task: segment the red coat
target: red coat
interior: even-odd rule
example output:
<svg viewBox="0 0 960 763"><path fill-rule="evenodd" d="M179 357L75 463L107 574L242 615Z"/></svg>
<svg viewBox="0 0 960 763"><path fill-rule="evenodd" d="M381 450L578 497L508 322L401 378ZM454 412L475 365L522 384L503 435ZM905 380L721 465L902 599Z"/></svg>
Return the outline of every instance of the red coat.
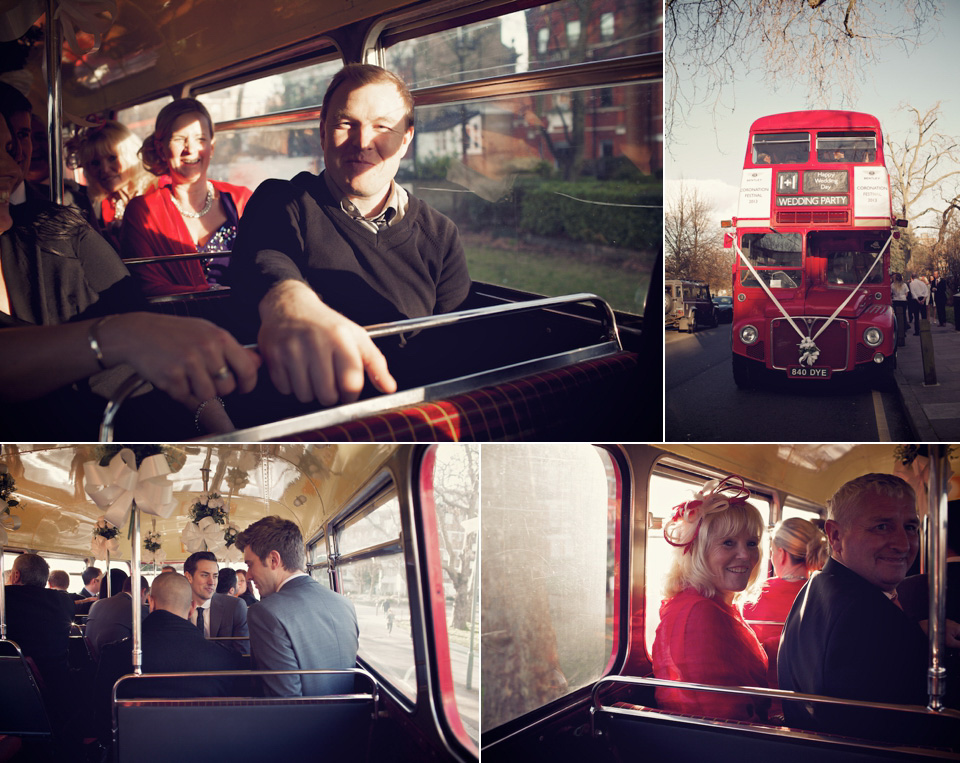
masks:
<svg viewBox="0 0 960 763"><path fill-rule="evenodd" d="M767 687L767 658L757 638L736 609L719 600L704 597L692 588L687 588L661 604L661 617L653 647L654 674L656 678L720 685ZM658 705L661 709L693 715L735 720L756 721L766 720L767 701L754 697L657 687L656 694Z"/></svg>
<svg viewBox="0 0 960 763"><path fill-rule="evenodd" d="M744 613L745 620L756 620L777 621L782 625L751 625L762 645L768 657L768 679L770 688L777 688L777 655L784 623L797 595L806 583L806 579L794 580L785 580L775 577L767 580L760 598L756 604L744 606Z"/></svg>
<svg viewBox="0 0 960 763"><path fill-rule="evenodd" d="M168 188L171 184L170 178L164 175L159 182L159 187L131 200L124 215L121 237L121 254L125 259L176 254L195 253L197 249L179 211L174 205ZM151 296L193 291L204 291L209 287L203 267L199 259L154 265L136 266L131 269L139 279L145 295ZM215 189L222 195L230 197L235 205L239 219L252 192L247 188L212 180Z"/></svg>

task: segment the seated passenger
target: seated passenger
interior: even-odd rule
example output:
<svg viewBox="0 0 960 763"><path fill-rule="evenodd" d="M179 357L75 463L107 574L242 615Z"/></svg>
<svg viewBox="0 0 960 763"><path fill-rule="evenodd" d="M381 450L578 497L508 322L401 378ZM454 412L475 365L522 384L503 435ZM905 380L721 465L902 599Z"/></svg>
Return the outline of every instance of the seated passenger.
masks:
<svg viewBox="0 0 960 763"><path fill-rule="evenodd" d="M775 576L766 580L759 600L754 604L747 603L742 613L747 620L772 621L778 625L749 623L763 646L768 658L768 685L772 688L777 688L777 656L783 625L796 597L811 573L822 568L829 556L829 546L823 533L810 521L796 517L783 520L775 530L771 546L771 559Z"/></svg>
<svg viewBox="0 0 960 763"><path fill-rule="evenodd" d="M258 343L276 389L304 403L317 399L324 406L357 400L367 373L376 389L390 393L397 388L384 357L360 326L457 310L467 296L471 283L459 234L452 221L405 191L394 179L414 135L413 100L408 88L396 75L373 65L349 64L334 76L322 100L319 135L327 169L319 176L303 172L290 181L267 180L257 189L241 222L233 259L233 296L237 313L247 316L251 336L258 330Z"/></svg>
<svg viewBox="0 0 960 763"><path fill-rule="evenodd" d="M813 576L798 596L787 619L778 658L778 673L780 688L803 693L858 700L913 705L927 704L927 640L920 626L906 615L897 600L896 587L904 578L919 550L919 527L914 490L901 478L887 474L866 474L842 485L830 501L826 532L833 554L820 572ZM935 744L939 741L925 716L880 713L855 706L783 701L788 726L892 742ZM946 636L948 645L957 647L955 623Z"/></svg>
<svg viewBox="0 0 960 763"><path fill-rule="evenodd" d="M759 511L744 499L748 495L738 477L729 477L721 482L709 481L694 499L677 506L672 519L664 525L664 538L675 547L673 561L665 581L665 594L652 653L654 673L656 678L717 685L767 687L767 660L762 646L739 612L745 600L758 593L760 576L760 542L765 526ZM658 707L674 712L742 721L766 721L768 700L763 698L658 687L656 691Z"/></svg>
<svg viewBox="0 0 960 763"><path fill-rule="evenodd" d="M242 599L247 603L248 608L254 604L258 603L258 600L254 594L252 581L248 581L245 569L236 569L237 592L237 596Z"/></svg>
<svg viewBox="0 0 960 763"><path fill-rule="evenodd" d="M70 153L68 160L83 168L90 204L94 212L99 231L117 251L120 247L120 229L126 207L130 200L146 192L154 183L154 177L144 169L137 154L140 143L136 136L124 125L111 119L97 126L83 129L70 142L68 149Z"/></svg>
<svg viewBox="0 0 960 763"><path fill-rule="evenodd" d="M215 144L213 121L204 105L191 97L168 103L157 116L154 131L143 143L140 152L145 168L159 177L158 187L129 203L121 232L121 254L126 259L200 252L212 254L211 259L134 266L133 271L148 296L207 290L213 286L224 286L228 259L214 256L232 250L238 223L251 193L248 188L208 179L207 174Z"/></svg>
<svg viewBox="0 0 960 763"><path fill-rule="evenodd" d="M219 572L216 589L216 593L234 597L238 597L238 576L236 571L230 568L221 568Z"/></svg>
<svg viewBox="0 0 960 763"><path fill-rule="evenodd" d="M9 128L9 116L30 103L12 88L0 82L0 203L0 240L3 250L0 284L0 353L17 361L0 364L0 399L9 404L4 409L4 432L9 436L53 441L73 435L85 440L94 439L107 397L133 370L187 408L182 414L161 395L145 395L138 401L150 418L146 428L169 424L177 431L183 423L190 432L200 403L238 389L249 391L255 385L259 356L242 348L229 333L205 321L135 311L145 307L142 297L116 253L78 214L47 201L31 201L11 206L10 196L23 180L18 158L20 149ZM131 366L106 375L99 372L126 364ZM222 430L232 428L221 420L210 424ZM215 406L206 406L205 414L218 413Z"/></svg>
<svg viewBox="0 0 960 763"><path fill-rule="evenodd" d="M107 644L128 637L132 635L132 577L126 577L118 594L94 603L89 612L84 635L90 654L94 661L98 661L102 647ZM146 616L146 598L149 585L145 577L141 577L141 618Z"/></svg>

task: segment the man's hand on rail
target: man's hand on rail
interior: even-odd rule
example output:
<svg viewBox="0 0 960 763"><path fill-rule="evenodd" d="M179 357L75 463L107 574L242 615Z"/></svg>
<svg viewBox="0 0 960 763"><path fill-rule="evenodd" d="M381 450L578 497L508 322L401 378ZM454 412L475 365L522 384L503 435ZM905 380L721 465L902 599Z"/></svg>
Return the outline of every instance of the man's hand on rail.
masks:
<svg viewBox="0 0 960 763"><path fill-rule="evenodd" d="M107 367L123 363L131 365L143 378L193 410L203 401L237 391L244 393L254 389L261 360L255 352L243 348L229 332L206 320L149 313L132 313L110 317L101 323L97 331Z"/></svg>
<svg viewBox="0 0 960 763"><path fill-rule="evenodd" d="M288 280L275 285L260 303L261 328L258 337L259 350L269 369L272 382L282 394L294 394L301 403L315 399L325 406L356 401L363 387L365 373L379 391L389 393L395 391L397 386L387 367L386 360L364 329L323 303L315 292L302 281Z"/></svg>

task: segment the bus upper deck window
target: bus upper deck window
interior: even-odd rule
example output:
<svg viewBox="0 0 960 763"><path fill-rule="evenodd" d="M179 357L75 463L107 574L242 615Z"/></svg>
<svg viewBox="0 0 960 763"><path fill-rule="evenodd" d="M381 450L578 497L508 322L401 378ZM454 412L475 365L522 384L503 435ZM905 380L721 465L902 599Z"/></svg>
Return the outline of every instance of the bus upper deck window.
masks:
<svg viewBox="0 0 960 763"><path fill-rule="evenodd" d="M759 165L776 164L805 163L808 159L810 151L810 136L806 133L779 133L771 134L754 135L752 145L752 158L754 163Z"/></svg>
<svg viewBox="0 0 960 763"><path fill-rule="evenodd" d="M877 139L874 133L866 131L831 131L817 133L816 148L818 161L824 163L867 163L875 161L877 156Z"/></svg>

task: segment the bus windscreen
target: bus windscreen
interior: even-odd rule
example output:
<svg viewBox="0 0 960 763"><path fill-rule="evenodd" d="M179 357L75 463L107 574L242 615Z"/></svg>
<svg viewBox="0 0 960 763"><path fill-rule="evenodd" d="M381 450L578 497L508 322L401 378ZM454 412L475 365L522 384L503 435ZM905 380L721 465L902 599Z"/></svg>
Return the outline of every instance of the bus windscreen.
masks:
<svg viewBox="0 0 960 763"><path fill-rule="evenodd" d="M742 241L742 251L770 288L796 288L802 281L802 236L798 234L770 233L744 234ZM741 284L746 287L759 287L757 281L745 266L741 264L740 273Z"/></svg>

